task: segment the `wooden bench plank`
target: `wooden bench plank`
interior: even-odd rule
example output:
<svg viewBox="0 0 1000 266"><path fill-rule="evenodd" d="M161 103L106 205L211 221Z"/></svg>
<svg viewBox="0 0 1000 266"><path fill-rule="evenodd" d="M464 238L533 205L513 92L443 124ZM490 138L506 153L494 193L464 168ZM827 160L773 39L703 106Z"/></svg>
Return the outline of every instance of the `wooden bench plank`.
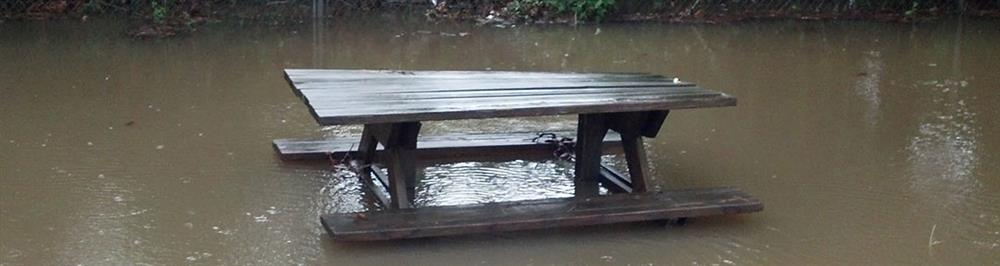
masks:
<svg viewBox="0 0 1000 266"><path fill-rule="evenodd" d="M360 80L402 78L407 80L420 79L431 79L435 80L448 79L457 79L461 80L472 79L511 79L515 80L532 79L572 79L623 78L627 79L644 78L662 78L664 76L644 73L587 73L565 72L535 72L513 71L466 71L458 70L438 71L418 70L420 71L402 70L343 69L287 69L286 74L311 78L315 80Z"/></svg>
<svg viewBox="0 0 1000 266"><path fill-rule="evenodd" d="M359 112L335 108L331 109L321 108L309 110L319 123L326 125L377 123L391 123L401 121L433 121L438 120L496 118L593 113L645 111L735 106L736 99L727 95L720 96L681 98L646 98L618 100L614 99L604 99L599 101L581 102L584 100L564 100L557 104L545 101L519 102L516 106L504 105L487 105L475 106L475 102L483 102L483 100L469 100L469 103L461 106L450 105L424 110L420 108L401 110L388 108L381 112Z"/></svg>
<svg viewBox="0 0 1000 266"><path fill-rule="evenodd" d="M378 80L340 81L332 80L295 82L296 89L306 92L337 91L342 91L333 86L348 88L367 88L352 93L370 93L375 92L379 93L414 92L467 92L515 90L550 89L567 90L585 88L613 88L620 87L631 88L654 87L695 87L690 83L678 83L662 78L655 79L621 80L605 80L539 79L531 80L495 79L475 80L469 79L435 80L431 79L415 81L403 79L389 80Z"/></svg>
<svg viewBox="0 0 1000 266"><path fill-rule="evenodd" d="M764 208L761 202L737 189L729 188L712 188L668 191L657 193L623 194L596 197L583 200L567 198L495 203L480 205L427 207L412 209L400 209L366 213L344 213L323 215L320 220L333 239L343 241L365 241L427 237L574 226L579 226L706 216L757 212Z"/></svg>
<svg viewBox="0 0 1000 266"><path fill-rule="evenodd" d="M554 148L552 144L532 142L531 139L537 137L539 133L527 132L510 133L452 134L422 136L418 138L417 156L423 160L435 158L464 158L477 159L490 157L500 159L509 157L522 159L551 157ZM342 138L315 140L287 139L279 139L273 140L272 144L280 159L289 160L325 159L331 156L336 160L348 156L354 156L360 136L351 136ZM620 151L620 137L616 134L610 133L606 136L604 146L608 152ZM554 133L562 137L575 137L575 132L558 131ZM381 145L378 150L382 150Z"/></svg>
<svg viewBox="0 0 1000 266"><path fill-rule="evenodd" d="M726 94L698 87L691 83L677 82L659 75L639 74L567 73L468 71L382 71L360 70L306 70L286 69L286 77L295 92L304 99L314 117L322 124L360 124L524 116L661 110L693 108L731 106L736 104L736 99Z"/></svg>
<svg viewBox="0 0 1000 266"><path fill-rule="evenodd" d="M481 98L494 99L501 99L507 102L514 100L532 99L539 97L548 100L556 100L574 97L588 96L592 97L604 95L613 96L625 95L630 96L653 95L662 95L668 88L675 97L686 93L691 94L713 94L695 87L680 87L664 88L664 86L638 87L598 87L588 86L586 87L562 88L555 87L533 88L513 88L509 89L501 88L474 91L464 90L443 91L435 90L411 91L384 91L373 89L355 93L345 93L334 90L302 90L301 95L312 101L339 99L360 99L366 102L374 102L387 103L403 101L409 102L414 101L421 103L434 102L432 100Z"/></svg>

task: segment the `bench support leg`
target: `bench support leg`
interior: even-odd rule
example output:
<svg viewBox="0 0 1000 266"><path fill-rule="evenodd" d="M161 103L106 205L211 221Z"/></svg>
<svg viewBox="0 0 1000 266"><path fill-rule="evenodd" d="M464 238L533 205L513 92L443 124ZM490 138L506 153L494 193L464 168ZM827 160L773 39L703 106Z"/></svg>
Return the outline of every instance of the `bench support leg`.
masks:
<svg viewBox="0 0 1000 266"><path fill-rule="evenodd" d="M622 135L622 141L623 147L629 173L633 193L640 192L646 192L647 190L646 178L649 177L648 170L645 164L646 160L646 153L644 147L642 136L639 135L629 136Z"/></svg>
<svg viewBox="0 0 1000 266"><path fill-rule="evenodd" d="M373 181L372 171L381 171L373 165L378 144L373 128L366 126L363 130L361 138L353 165L358 168L354 170L358 173L362 183L369 189L369 192L378 203L387 206L390 202L385 192L380 190ZM381 173L376 173L380 175Z"/></svg>
<svg viewBox="0 0 1000 266"><path fill-rule="evenodd" d="M626 160L631 181L632 192L645 192L648 190L647 179L650 176L646 164L646 153L644 148L643 139L645 137L653 138L657 135L666 117L669 113L669 109L664 111L626 112L608 114L609 120L610 128L621 134L624 153Z"/></svg>
<svg viewBox="0 0 1000 266"><path fill-rule="evenodd" d="M397 148L388 150L388 169L390 181L389 190L390 188L391 204L391 208L411 208L415 193L416 174L414 158L414 149Z"/></svg>
<svg viewBox="0 0 1000 266"><path fill-rule="evenodd" d="M359 170L366 184L373 189L378 189L371 185L371 170L378 170L369 166L374 160L374 156L378 143L382 144L386 151L385 157L388 173L388 179L387 189L391 198L388 208L411 208L415 192L416 175L415 160L415 154L417 139L421 125L419 122L407 122L403 123L379 124L366 124L362 136L358 152L359 162L363 167Z"/></svg>
<svg viewBox="0 0 1000 266"><path fill-rule="evenodd" d="M580 114L578 118L578 127L577 140L575 146L575 172L574 183L575 187L574 191L577 198L584 198L598 195L598 179L601 174L601 160L603 140L608 130L604 114Z"/></svg>
<svg viewBox="0 0 1000 266"><path fill-rule="evenodd" d="M581 114L579 117L578 134L576 146L576 177L575 181L577 197L597 196L596 180L601 174L600 158L601 142L604 136L609 129L620 133L624 152L629 172L631 192L644 192L648 190L647 179L650 175L646 166L646 154L643 143L643 137L656 137L669 111L626 112L597 114Z"/></svg>

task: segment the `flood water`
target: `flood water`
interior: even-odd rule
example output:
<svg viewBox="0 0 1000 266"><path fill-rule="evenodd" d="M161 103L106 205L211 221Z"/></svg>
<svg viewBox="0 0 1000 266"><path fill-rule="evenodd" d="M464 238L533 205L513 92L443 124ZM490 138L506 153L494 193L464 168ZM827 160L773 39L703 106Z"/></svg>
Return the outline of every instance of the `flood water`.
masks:
<svg viewBox="0 0 1000 266"><path fill-rule="evenodd" d="M722 25L619 24L577 26L524 26L501 28L460 23L428 23L418 16L386 15L280 27L218 23L201 27L189 37L135 42L123 36L123 20L3 22L0 30L0 265L235 264L601 265L922 264L955 265L999 265L1000 256L1000 20L950 19L914 24L855 22L764 21ZM742 216L697 218L682 227L648 223L476 235L362 244L333 243L319 224L319 214L371 209L357 178L322 162L280 162L270 146L271 139L335 137L359 133L360 127L320 127L282 78L283 67L645 72L674 76L739 97L738 107L672 111L658 138L646 141L655 189L735 186L762 199L765 211ZM572 196L572 166L554 161L509 161L432 164L423 170L416 204L426 206ZM574 127L575 119L569 116L425 123L423 134L477 131L542 131Z"/></svg>

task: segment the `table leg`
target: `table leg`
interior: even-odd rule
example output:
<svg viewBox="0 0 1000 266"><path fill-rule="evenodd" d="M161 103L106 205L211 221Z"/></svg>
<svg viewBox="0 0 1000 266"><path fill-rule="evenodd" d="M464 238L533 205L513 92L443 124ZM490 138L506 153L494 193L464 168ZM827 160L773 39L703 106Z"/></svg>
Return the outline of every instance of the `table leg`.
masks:
<svg viewBox="0 0 1000 266"><path fill-rule="evenodd" d="M575 175L574 179L575 191L575 197L582 198L596 196L598 195L598 179L601 172L601 160L603 140L609 128L608 127L603 114L580 114L578 118L577 140L575 146Z"/></svg>
<svg viewBox="0 0 1000 266"><path fill-rule="evenodd" d="M358 164L362 168L367 168L374 160L375 155L378 144L378 141L375 137L374 130L375 129L367 125L366 125L363 130L360 142L359 141L357 156L356 160ZM360 171L363 169L355 169L367 174L367 171Z"/></svg>
<svg viewBox="0 0 1000 266"><path fill-rule="evenodd" d="M361 138L353 165L356 167L355 171L357 172L361 181L370 191L376 200L383 206L390 206L391 202L385 192L381 191L374 183L372 172L381 170L371 166L374 162L378 144L375 132L377 127L366 125L363 130Z"/></svg>
<svg viewBox="0 0 1000 266"><path fill-rule="evenodd" d="M646 153L643 144L643 137L640 135L622 135L622 144L631 182L632 192L647 192L647 187L646 180L649 175L647 167L645 166L646 158Z"/></svg>
<svg viewBox="0 0 1000 266"><path fill-rule="evenodd" d="M391 197L390 208L410 208L415 194L416 173L415 164L415 153L419 131L421 126L420 122L406 122L402 123L380 124L366 124L362 138L361 146L367 153L363 153L359 149L359 157L371 161L374 153L374 145L366 142L381 143L385 149L384 154L385 163L387 167L389 180L387 188ZM362 172L367 175L367 171Z"/></svg>
<svg viewBox="0 0 1000 266"><path fill-rule="evenodd" d="M390 183L389 187L392 200L392 208L411 208L415 193L416 175L414 149L396 147L387 150L387 160Z"/></svg>
<svg viewBox="0 0 1000 266"><path fill-rule="evenodd" d="M609 113L603 115L606 127L617 132L621 135L624 153L629 172L629 176L632 192L646 192L648 189L647 180L649 177L649 173L646 163L646 154L643 143L643 137L655 137L658 133L669 112L667 109L662 111L629 112Z"/></svg>

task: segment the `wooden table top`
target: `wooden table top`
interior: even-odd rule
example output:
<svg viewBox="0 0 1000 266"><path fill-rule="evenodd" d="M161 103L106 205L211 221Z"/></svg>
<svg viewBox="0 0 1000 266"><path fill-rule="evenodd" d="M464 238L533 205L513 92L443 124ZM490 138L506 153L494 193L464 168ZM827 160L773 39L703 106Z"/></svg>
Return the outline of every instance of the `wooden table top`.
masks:
<svg viewBox="0 0 1000 266"><path fill-rule="evenodd" d="M692 83L680 82L659 75L635 73L575 73L484 71L430 71L285 69L286 77L296 94L301 96L318 122L325 125L384 123L483 118L663 110L731 106L736 105L736 98L727 94L701 88Z"/></svg>

